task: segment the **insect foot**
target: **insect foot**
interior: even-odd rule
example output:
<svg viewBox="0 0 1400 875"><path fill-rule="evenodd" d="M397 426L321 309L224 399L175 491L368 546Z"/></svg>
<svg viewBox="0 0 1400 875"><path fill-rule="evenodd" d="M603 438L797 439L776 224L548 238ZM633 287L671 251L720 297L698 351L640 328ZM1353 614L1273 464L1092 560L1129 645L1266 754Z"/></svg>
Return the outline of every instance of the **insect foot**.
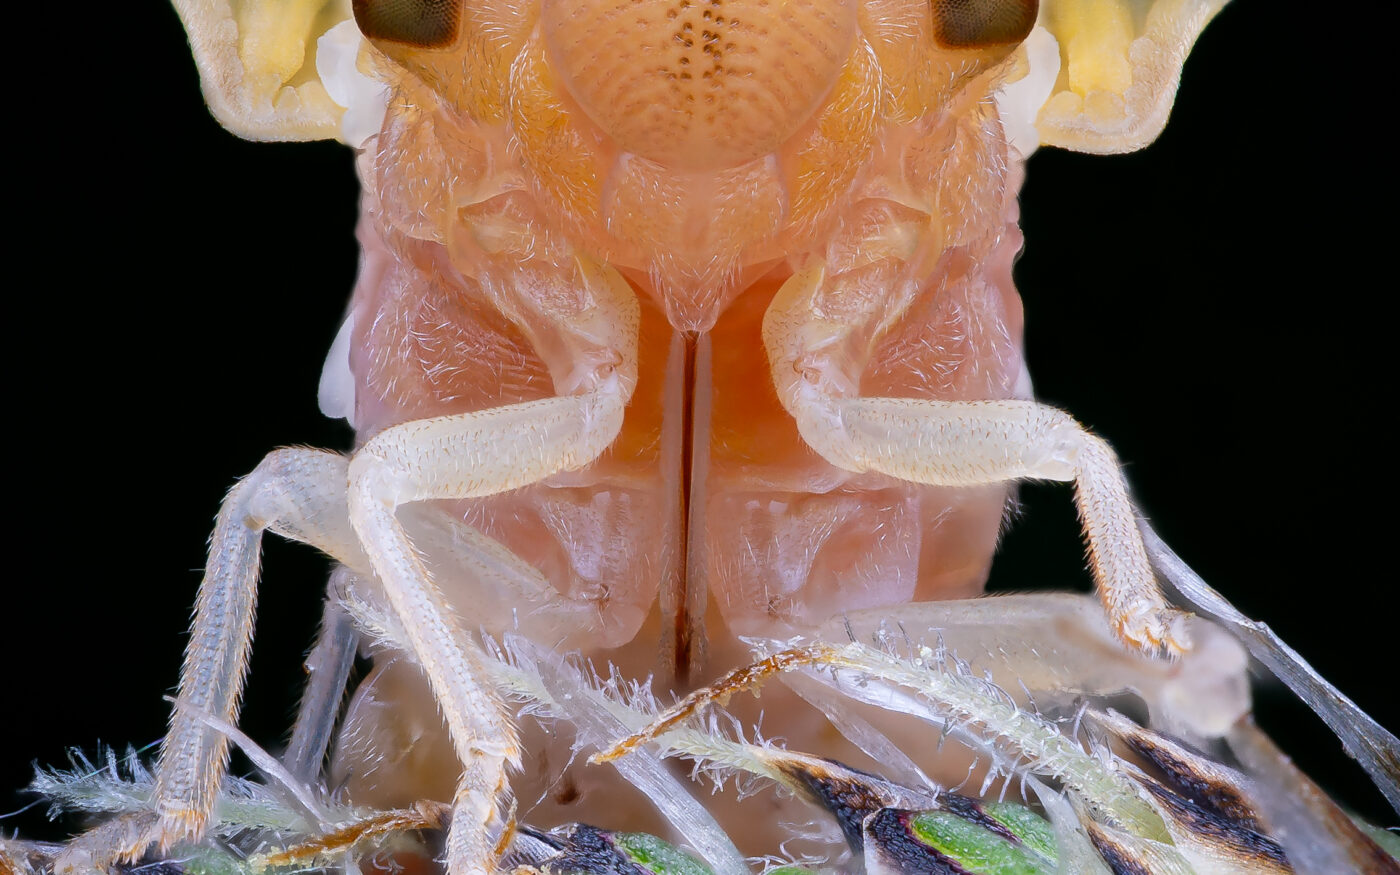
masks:
<svg viewBox="0 0 1400 875"><path fill-rule="evenodd" d="M1164 655L1173 660L1179 659L1191 649L1191 639L1186 630L1188 614L1168 606L1163 602L1135 603L1125 607L1115 606L1109 608L1109 619L1115 633L1120 640L1144 653L1151 655Z"/></svg>
<svg viewBox="0 0 1400 875"><path fill-rule="evenodd" d="M200 837L203 832L202 828L177 827L173 830L166 830L154 812L141 811L124 813L85 833L67 845L53 860L52 867L55 875L80 875L84 873L101 872L118 863L133 863L142 858L148 848L155 845L164 853L186 840Z"/></svg>

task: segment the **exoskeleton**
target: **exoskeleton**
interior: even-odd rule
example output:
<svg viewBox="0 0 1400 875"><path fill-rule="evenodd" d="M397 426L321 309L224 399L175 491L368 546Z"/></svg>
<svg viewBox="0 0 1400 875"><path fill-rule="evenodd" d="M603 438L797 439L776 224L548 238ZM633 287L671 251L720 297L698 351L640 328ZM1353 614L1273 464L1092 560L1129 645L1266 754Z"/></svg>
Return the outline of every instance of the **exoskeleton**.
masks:
<svg viewBox="0 0 1400 875"><path fill-rule="evenodd" d="M95 847L128 856L198 836L214 807L243 676L264 530L313 544L342 564L332 595L385 649L347 708L329 773L349 799L387 810L427 796L452 803L446 863L455 875L493 869L514 833L517 799L537 817L579 821L578 806L634 790L571 759L567 741L518 725L490 653L496 639L514 635L549 653L580 653L682 692L748 660L747 638L836 640L853 624L924 616L914 605L980 593L1013 483L1024 478L1072 481L1114 648L1103 660L1181 656L1193 648L1185 617L1166 606L1112 450L1066 414L1031 399L1011 266L1021 246L1015 201L1025 156L1041 142L1094 152L1137 149L1162 129L1185 52L1220 3L852 0L552 0L474 3L364 2L179 3L215 114L236 133L269 140L339 136L360 150L362 263L353 301L322 381L322 405L357 429L353 454L278 449L232 491L220 514L150 816L131 819ZM851 747L783 692L762 725L799 748L842 759ZM784 808L735 808L720 818L745 851L767 851ZM344 661L356 638L327 638ZM1057 621L1051 608L1018 622Z"/></svg>

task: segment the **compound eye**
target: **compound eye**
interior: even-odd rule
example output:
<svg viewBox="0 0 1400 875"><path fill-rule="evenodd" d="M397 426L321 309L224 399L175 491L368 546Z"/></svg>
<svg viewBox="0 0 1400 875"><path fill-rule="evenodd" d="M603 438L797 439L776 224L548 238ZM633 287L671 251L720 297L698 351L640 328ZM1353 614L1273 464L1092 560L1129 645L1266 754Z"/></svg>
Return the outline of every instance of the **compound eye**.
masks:
<svg viewBox="0 0 1400 875"><path fill-rule="evenodd" d="M941 45L951 48L975 49L1019 43L1029 35L1037 18L1038 0L931 0L935 35Z"/></svg>
<svg viewBox="0 0 1400 875"><path fill-rule="evenodd" d="M356 22L363 35L370 39L396 42L419 48L442 48L452 45L456 40L461 17L463 0L353 0L353 11Z"/></svg>

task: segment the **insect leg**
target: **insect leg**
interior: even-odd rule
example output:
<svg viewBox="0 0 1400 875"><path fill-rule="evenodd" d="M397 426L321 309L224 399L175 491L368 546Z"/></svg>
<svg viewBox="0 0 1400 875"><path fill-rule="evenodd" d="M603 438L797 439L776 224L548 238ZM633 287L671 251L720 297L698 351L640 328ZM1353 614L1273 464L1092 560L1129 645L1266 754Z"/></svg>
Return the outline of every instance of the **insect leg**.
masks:
<svg viewBox="0 0 1400 875"><path fill-rule="evenodd" d="M286 449L273 452L248 476L237 484L226 499L217 519L205 575L196 604L195 618L179 685L178 701L157 767L156 808L160 823L158 839L163 848L180 839L196 836L203 832L227 763L228 743L223 734L199 720L201 712L233 724L246 671L260 563L260 540L265 529L317 547L345 564L365 565L344 509L345 457L318 450Z"/></svg>
<svg viewBox="0 0 1400 875"><path fill-rule="evenodd" d="M548 314L536 309L556 330L577 338L584 334L599 355L589 374L581 371L588 356L575 357L570 379L576 393L457 415L410 422L387 429L368 442L351 461L349 471L350 519L442 710L464 772L458 784L447 846L448 872L461 875L489 872L500 852L499 841L508 825L502 803L508 795L506 768L521 758L516 733L485 671L482 655L446 602L398 515L398 508L411 502L486 496L516 488L589 463L610 445L621 428L624 409L635 385L638 308L634 295L621 277L611 273L582 277L590 287L579 312Z"/></svg>
<svg viewBox="0 0 1400 875"><path fill-rule="evenodd" d="M284 449L273 452L231 490L218 515L181 675L178 700L157 766L154 810L120 825L108 824L75 840L55 864L56 871L89 871L119 859L136 859L152 841L167 849L174 843L202 835L212 810L228 758L228 738L201 719L205 714L227 723L234 723L247 664L259 567L260 540L265 529L312 544L347 564L365 565L345 512L344 488L347 459L334 453L302 449Z"/></svg>
<svg viewBox="0 0 1400 875"><path fill-rule="evenodd" d="M310 785L318 780L359 642L353 621L337 596L338 591L359 585L353 572L341 565L332 573L317 640L305 663L308 677L283 763L298 780Z"/></svg>
<svg viewBox="0 0 1400 875"><path fill-rule="evenodd" d="M1187 645L1178 614L1168 607L1153 574L1117 459L1109 445L1057 409L1030 400L946 401L928 399L861 397L833 362L828 327L812 305L812 297L824 279L820 268L799 272L783 286L765 316L763 334L775 384L785 409L794 417L804 441L834 466L855 472L876 472L926 485L969 486L1027 479L1073 481L1095 581L1115 632L1127 642L1145 650L1180 654Z"/></svg>

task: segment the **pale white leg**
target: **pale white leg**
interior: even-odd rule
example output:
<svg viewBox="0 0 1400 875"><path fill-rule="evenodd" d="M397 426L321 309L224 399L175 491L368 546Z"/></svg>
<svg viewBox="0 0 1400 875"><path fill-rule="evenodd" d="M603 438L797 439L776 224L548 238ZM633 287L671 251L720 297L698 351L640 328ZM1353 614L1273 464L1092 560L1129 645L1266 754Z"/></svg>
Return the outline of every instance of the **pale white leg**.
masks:
<svg viewBox="0 0 1400 875"><path fill-rule="evenodd" d="M830 329L815 312L811 300L824 278L820 268L796 274L779 292L764 319L763 336L778 394L808 444L834 466L854 472L875 472L928 485L967 486L1026 479L1073 481L1095 581L1117 635L1143 650L1179 653L1188 645L1177 614L1167 606L1153 575L1116 457L1107 443L1058 410L1032 401L947 402L919 399L858 397L825 351L842 329Z"/></svg>
<svg viewBox="0 0 1400 875"><path fill-rule="evenodd" d="M206 826L227 761L228 743L224 735L199 720L200 713L233 723L246 669L259 567L259 547L263 531L270 530L313 544L343 562L365 564L345 512L346 458L332 453L300 449L276 450L230 491L219 512L183 666L178 696L182 707L175 709L158 764L154 812L105 825L75 840L54 864L57 872L93 871L117 859L135 859L154 841L166 848L177 841L198 836Z"/></svg>
<svg viewBox="0 0 1400 875"><path fill-rule="evenodd" d="M388 429L369 441L351 460L349 472L350 520L441 708L463 770L455 796L447 846L448 871L455 875L484 875L493 868L509 814L501 808L508 796L506 766L519 764L520 752L515 729L488 678L483 656L444 599L399 518L398 507L417 501L487 496L523 486L590 463L612 443L622 426L624 408L636 383L636 354L639 308L629 286L616 273L585 273L577 310L542 313L543 327L565 332L584 349L554 370L556 386L573 394L455 416L412 422Z"/></svg>
<svg viewBox="0 0 1400 875"><path fill-rule="evenodd" d="M307 677L288 748L281 759L294 778L310 786L318 782L359 642L359 637L350 614L344 608L338 592L365 584L349 569L341 565L333 571L327 588L328 592L315 645L305 661Z"/></svg>
<svg viewBox="0 0 1400 875"><path fill-rule="evenodd" d="M176 708L157 765L156 810L159 821L157 839L163 848L180 839L200 835L212 809L228 757L228 743L224 735L197 719L200 712L233 724L247 665L259 568L261 535L265 529L314 545L346 564L364 564L344 511L343 489L347 460L338 454L289 448L272 453L231 491L217 518L204 579L197 598L194 623L183 666Z"/></svg>
<svg viewBox="0 0 1400 875"><path fill-rule="evenodd" d="M409 423L386 431L366 445L351 461L349 507L354 526L442 710L464 771L456 796L448 846L449 871L457 875L486 871L495 857L503 816L496 803L505 794L505 766L520 763L515 731L488 680L480 652L441 595L395 513L401 504L429 499L478 497L505 491L590 462L610 444L620 429L627 396L615 374L586 394L534 402L453 417Z"/></svg>
<svg viewBox="0 0 1400 875"><path fill-rule="evenodd" d="M181 676L179 699L158 763L155 811L106 824L74 840L54 865L57 872L92 872L119 860L137 859L152 842L166 849L178 841L199 837L207 824L227 762L228 739L198 718L203 713L234 724L251 637L263 532L270 531L317 547L346 566L341 573L368 579L372 568L349 521L346 490L349 461L341 455L319 450L285 449L273 452L229 492L217 519ZM473 575L483 590L527 606L551 623L588 623L595 616L591 607L568 603L536 571L498 543L430 506L408 511L414 539L440 559ZM315 721L324 735L323 714ZM339 695L329 689L322 698Z"/></svg>

